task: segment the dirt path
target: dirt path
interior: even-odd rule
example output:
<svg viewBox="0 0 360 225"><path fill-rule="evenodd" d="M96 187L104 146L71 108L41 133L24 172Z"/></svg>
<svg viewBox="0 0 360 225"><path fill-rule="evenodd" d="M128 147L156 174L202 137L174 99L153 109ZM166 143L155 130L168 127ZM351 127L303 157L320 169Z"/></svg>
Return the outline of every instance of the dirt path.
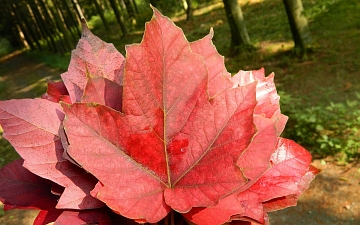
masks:
<svg viewBox="0 0 360 225"><path fill-rule="evenodd" d="M326 162L325 160L314 160L313 165L322 170L311 184L310 187L300 198L297 206L276 212L270 213L270 220L272 225L280 225L284 224L291 225L360 225L360 163L355 163L344 166L339 166L330 160L330 162Z"/></svg>
<svg viewBox="0 0 360 225"><path fill-rule="evenodd" d="M37 62L31 59L24 53L18 51L8 56L0 58L0 99L5 100L5 99L22 98L32 98L40 96L46 91L46 80L48 79L55 80L60 79L60 75L62 71L49 67L42 63Z"/></svg>
<svg viewBox="0 0 360 225"><path fill-rule="evenodd" d="M312 183L309 189L301 197L297 207L293 207L277 212L270 213L270 220L272 225L281 225L285 224L294 225L319 225L323 224L346 225L353 225L360 224L360 163L355 163L344 166L339 166L330 160L316 160L312 163L322 171ZM30 59L24 54L19 54L7 59L0 60L0 99L21 98L31 98L39 96L46 91L46 79L59 79L60 71L39 63ZM36 211L14 210L3 212L3 205L0 203L0 224L9 225L31 225L38 212Z"/></svg>

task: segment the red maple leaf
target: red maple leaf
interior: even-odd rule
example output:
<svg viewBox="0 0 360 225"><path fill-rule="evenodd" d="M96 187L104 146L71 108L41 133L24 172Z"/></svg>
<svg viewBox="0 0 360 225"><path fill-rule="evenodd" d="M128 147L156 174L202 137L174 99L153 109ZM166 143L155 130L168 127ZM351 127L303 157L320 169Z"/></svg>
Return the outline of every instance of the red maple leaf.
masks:
<svg viewBox="0 0 360 225"><path fill-rule="evenodd" d="M110 44L105 43L91 33L84 22L82 38L72 56L68 71L62 75L63 82L49 82L47 93L40 99L11 100L0 102L0 123L4 130L4 135L14 146L24 160L24 167L18 165L11 169L21 171L25 168L35 174L34 179L46 178L54 182L48 189L49 198L59 198L59 202L51 201L53 205L44 207L34 224L55 221L59 224L89 222L108 223L121 220L123 224L131 224L131 221L156 223L171 214L172 210L182 213L188 220L199 224L246 223L267 223L267 212L293 205L300 194L305 190L318 171L310 166L311 156L306 150L291 141L279 138L287 119L281 112L272 74L266 78L263 69L256 71L241 71L233 76L226 71L223 58L212 44L213 31L202 39L189 44L181 29L175 26L172 21L154 9L154 16L146 26L142 43L126 46L126 59ZM0 189L0 199L10 207L8 189ZM0 180L5 188L10 186L5 174ZM178 219L174 223L183 224L183 219ZM114 212L121 215L114 220Z"/></svg>

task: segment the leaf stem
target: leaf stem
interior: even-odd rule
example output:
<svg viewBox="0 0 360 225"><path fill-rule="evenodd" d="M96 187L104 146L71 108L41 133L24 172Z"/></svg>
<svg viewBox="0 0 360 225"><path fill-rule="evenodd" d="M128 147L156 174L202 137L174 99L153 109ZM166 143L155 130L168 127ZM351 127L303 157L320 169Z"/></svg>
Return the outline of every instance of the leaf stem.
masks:
<svg viewBox="0 0 360 225"><path fill-rule="evenodd" d="M174 212L175 211L171 210L170 215L171 225L175 225Z"/></svg>

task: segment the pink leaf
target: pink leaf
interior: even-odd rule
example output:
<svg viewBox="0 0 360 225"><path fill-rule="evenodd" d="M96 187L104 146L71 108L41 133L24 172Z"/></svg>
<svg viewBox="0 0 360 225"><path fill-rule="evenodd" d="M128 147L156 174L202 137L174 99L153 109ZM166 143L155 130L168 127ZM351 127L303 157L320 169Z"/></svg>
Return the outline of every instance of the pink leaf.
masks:
<svg viewBox="0 0 360 225"><path fill-rule="evenodd" d="M82 26L83 28L82 33L82 37L79 42L76 49L72 51L70 64L67 72L63 73L61 76L69 93L72 102L80 102L82 96L87 82L86 78L88 75L106 78L119 84L122 84L123 69L124 57L116 49L113 44L109 44L104 42L94 35L91 32L88 28L85 21L83 21Z"/></svg>
<svg viewBox="0 0 360 225"><path fill-rule="evenodd" d="M118 84L114 82L103 77L88 77L88 81L84 90L84 93L81 99L81 102L96 102L96 103L108 106L113 109L120 111L122 110L122 95L123 87Z"/></svg>
<svg viewBox="0 0 360 225"><path fill-rule="evenodd" d="M229 87L233 86L233 84L230 80L231 74L227 72L224 62L224 57L219 54L216 49L211 40L212 40L214 33L212 28L209 34L203 38L197 41L190 43L191 50L195 53L200 55L204 58L206 65L208 69L208 88L209 96L211 97L223 90Z"/></svg>
<svg viewBox="0 0 360 225"><path fill-rule="evenodd" d="M4 131L4 137L14 146L16 150L25 161L23 166L37 175L51 180L66 188L58 203L57 207L62 208L69 208L80 209L97 207L102 206L102 203L90 196L90 192L96 183L98 181L85 171L62 158L63 149L59 135L60 125L64 117L63 111L58 104L42 99L25 99L21 100L12 100L0 102L0 123Z"/></svg>
<svg viewBox="0 0 360 225"><path fill-rule="evenodd" d="M315 168L309 165L311 161L311 155L303 148L290 140L279 138L275 152L271 155L271 161L272 165L270 169L265 172L261 178L245 191L240 190L231 195L224 198L219 201L217 206L200 209L192 210L185 216L193 222L197 224L209 224L200 222L213 217L213 208L218 208L218 205L229 205L226 207L221 207L223 211L223 217L218 217L218 223L213 224L219 224L228 222L232 217L237 215L252 219L262 224L266 224L267 218L266 212L293 206L301 193L307 189L310 182L319 171ZM232 214L231 210L234 204L233 201L238 201L238 204L242 206L243 212Z"/></svg>

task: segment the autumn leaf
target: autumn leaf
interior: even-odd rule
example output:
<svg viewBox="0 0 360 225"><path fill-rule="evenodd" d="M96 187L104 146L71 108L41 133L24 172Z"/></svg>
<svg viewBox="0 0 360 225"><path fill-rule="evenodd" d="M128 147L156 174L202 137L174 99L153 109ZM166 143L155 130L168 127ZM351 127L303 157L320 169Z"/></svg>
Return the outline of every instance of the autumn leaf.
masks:
<svg viewBox="0 0 360 225"><path fill-rule="evenodd" d="M130 224L139 223L216 225L221 224L268 224L268 212L295 205L298 198L318 172L316 168L310 166L311 156L306 150L292 141L280 137L288 118L281 113L273 73L266 77L264 69L249 71L240 71L233 76L225 68L224 57L219 54L212 42L213 30L202 39L189 43L181 30L169 19L154 8L153 18L147 23L142 42L126 46L126 59L110 44L106 43L91 33L83 20L82 37L72 55L68 71L61 75L63 82L48 82L48 89L41 99L8 100L0 102L0 123L4 130L4 135L24 160L24 164L16 163L4 167L4 172L10 169L16 174L27 169L36 182L43 182L46 178L51 182L40 186L51 200L47 206L42 208L34 223L38 225L53 222L57 224ZM26 193L17 198L8 193L12 185L5 179L0 177L4 187L0 192L0 198L7 208L15 207L12 198L19 201L26 197ZM11 182L21 184L23 177L14 176ZM29 199L41 198L42 193L34 192ZM25 207L36 207L37 203L33 199ZM17 189L29 190L28 186L18 185Z"/></svg>
<svg viewBox="0 0 360 225"><path fill-rule="evenodd" d="M46 99L50 101L57 102L63 101L64 102L71 103L71 102L68 91L67 90L63 82L58 82L48 81L47 90L47 92L41 96L41 98Z"/></svg>
<svg viewBox="0 0 360 225"><path fill-rule="evenodd" d="M1 202L8 206L12 208L29 209L41 209L54 208L58 200L58 196L51 194L51 183L33 174L23 167L23 159L19 159L1 168L0 173L0 192L3 193L0 197ZM38 197L42 194L42 198Z"/></svg>
<svg viewBox="0 0 360 225"><path fill-rule="evenodd" d="M217 224L221 224L243 217L250 218L261 224L266 223L267 213L273 211L296 205L296 202L301 193L307 189L309 183L319 171L315 167L309 166L311 159L311 155L303 148L290 140L279 138L276 148L270 159L271 166L251 187L244 191L240 190L220 200L216 206L205 208L196 208L184 215L188 219L198 224L206 224L210 225ZM235 208L241 206L240 210ZM214 216L219 214L223 216Z"/></svg>
<svg viewBox="0 0 360 225"><path fill-rule="evenodd" d="M4 130L4 136L14 147L21 157L25 160L23 166L32 172L41 177L51 180L66 188L59 201L57 207L62 208L70 208L81 209L99 207L103 204L91 196L90 193L97 181L92 175L87 173L70 162L62 158L63 148L59 134L60 125L64 117L64 113L59 104L43 99L24 99L20 100L10 100L0 102L0 121L1 125Z"/></svg>
<svg viewBox="0 0 360 225"><path fill-rule="evenodd" d="M255 132L251 117L255 106L255 83L235 88L229 87L210 99L207 93L207 69L202 57L192 52L181 30L174 26L172 22L156 11L154 18L147 26L142 44L128 46L125 67L123 103L123 114L101 105L93 104L83 104L63 105L66 116L64 124L69 143L68 154L85 169L97 177L103 186L98 190L96 197L121 214L131 218L144 218L150 222L155 222L163 218L169 212L170 207L181 212L189 211L192 207L214 205L222 197L234 191L245 184L247 180L234 163L246 148ZM136 183L141 189L134 187L128 183ZM156 211L149 210L151 205Z"/></svg>
<svg viewBox="0 0 360 225"><path fill-rule="evenodd" d="M79 42L76 49L72 51L70 64L67 72L61 74L62 79L70 95L71 102L80 102L87 82L86 78L90 75L92 76L103 77L122 85L123 68L124 58L116 49L113 44L106 43L91 33L86 24L85 20L82 21L83 28L82 33L82 37Z"/></svg>

